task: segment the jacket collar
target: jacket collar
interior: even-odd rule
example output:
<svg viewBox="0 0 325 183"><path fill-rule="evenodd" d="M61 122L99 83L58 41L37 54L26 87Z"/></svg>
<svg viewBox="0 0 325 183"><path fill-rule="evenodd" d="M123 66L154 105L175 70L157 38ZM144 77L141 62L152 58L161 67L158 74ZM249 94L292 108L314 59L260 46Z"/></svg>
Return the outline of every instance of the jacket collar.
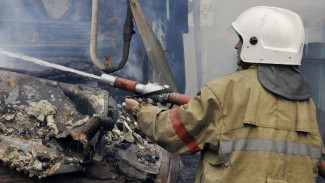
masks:
<svg viewBox="0 0 325 183"><path fill-rule="evenodd" d="M303 100L307 100L312 97L311 90L306 78L304 76L300 71L297 66L282 65L264 64L258 64L258 72L257 76L260 83L264 88L273 93L283 97L287 99L300 101Z"/></svg>

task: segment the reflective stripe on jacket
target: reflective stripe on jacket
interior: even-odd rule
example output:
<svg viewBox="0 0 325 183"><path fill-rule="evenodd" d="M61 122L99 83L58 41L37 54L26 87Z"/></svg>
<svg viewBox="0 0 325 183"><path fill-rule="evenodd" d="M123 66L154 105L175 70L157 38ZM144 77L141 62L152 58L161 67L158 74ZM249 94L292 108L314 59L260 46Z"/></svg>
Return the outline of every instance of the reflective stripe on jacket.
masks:
<svg viewBox="0 0 325 183"><path fill-rule="evenodd" d="M248 183L272 182L283 183L300 182L304 183L315 182L318 172L318 165L324 153L323 143L319 133L315 111L315 106L312 99L304 101L291 101L270 93L261 86L257 78L257 66L255 65L246 70L236 72L227 76L216 79L202 87L197 97L193 98L188 104L170 110L146 104L141 104L137 114L140 129L161 146L171 152L181 154L189 154L201 151L201 155L196 178L196 182L212 183L221 182L229 183L233 182Z"/></svg>

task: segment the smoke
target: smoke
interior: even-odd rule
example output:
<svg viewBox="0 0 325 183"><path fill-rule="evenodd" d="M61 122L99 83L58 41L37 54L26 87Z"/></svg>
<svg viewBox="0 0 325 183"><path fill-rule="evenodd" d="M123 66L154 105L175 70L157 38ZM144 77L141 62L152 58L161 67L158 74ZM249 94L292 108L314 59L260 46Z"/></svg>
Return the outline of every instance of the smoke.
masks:
<svg viewBox="0 0 325 183"><path fill-rule="evenodd" d="M17 10L21 8L21 2L16 2L16 7L18 8L14 8L14 6L13 1L7 0L5 0L0 2L0 9L1 7L0 15L1 19L0 22L0 47L5 47L9 49L11 49L6 45L10 45L10 38L15 35L10 35L11 31L10 25L11 20L15 19L19 20L18 16L19 17L23 17L28 18L28 16L23 16L19 13L22 12ZM15 68L15 65L14 61L6 56L0 54L0 67L7 68ZM9 21L4 21L4 20L8 20Z"/></svg>
<svg viewBox="0 0 325 183"><path fill-rule="evenodd" d="M72 47L77 45L77 40L81 37L88 39L89 36L86 29L84 35L77 31L80 26L70 23L72 20L71 16L67 16L70 12L60 6L65 2L71 2L69 1L61 1L54 4L46 0L41 1L19 0L15 1L5 0L0 3L0 28L0 47L11 52L18 52L30 56L58 63L62 63L71 55L76 55L78 51L79 53L84 51L82 50L77 50L70 51L74 48L69 48L65 41L69 39L72 40ZM22 61L18 59L14 59L0 55L0 66L3 67L33 71L46 70L48 68ZM54 10L52 9L63 10L57 14L61 17L53 17L51 12L47 12L47 9Z"/></svg>
<svg viewBox="0 0 325 183"><path fill-rule="evenodd" d="M90 62L89 51L91 8L92 1L78 1L64 0L60 1L46 0L35 1L31 0L0 0L0 47L9 51L20 52L26 55L64 65L70 62ZM213 79L233 72L236 67L236 53L234 49L237 37L228 31L231 24L239 14L250 7L264 5L282 7L300 14L304 22L306 35L306 42L325 42L324 24L325 0L245 0L241 1L233 0L201 0L201 32L202 66L203 84ZM178 55L182 50L171 49L169 45L163 45L166 50L174 51L168 59L172 62L180 60L185 56L186 81L186 90L188 94L195 95L199 87L196 84L196 76L193 27L192 4L193 0L189 0L189 8L188 20L181 19L184 8L175 8L182 11L171 11L173 4L169 0L169 10L165 1L152 1L140 0L145 15L150 23L159 17L163 21L175 21L172 26L167 27L162 21L160 26L163 31L158 33L159 39L164 43L170 42L171 37L166 37L166 32L171 36L176 35L168 28L189 25L189 30L183 29L183 35L185 55ZM109 0L100 2L99 23L97 54L101 61L106 56L112 56L112 65L116 65L121 60L123 27L126 11L126 0ZM140 50L144 48L137 32L133 37L131 48L138 48L130 50L130 57L126 65L118 74L143 81L145 75L143 71L143 64L138 57ZM0 67L17 67L32 69L36 68L28 63L20 62L0 55ZM182 44L174 40L173 45Z"/></svg>
<svg viewBox="0 0 325 183"><path fill-rule="evenodd" d="M0 3L0 48L9 51L26 55L54 63L67 66L77 64L70 64L73 62L79 62L78 69L87 69L89 64L85 64L85 67L79 66L86 62L91 63L89 52L90 40L91 16L92 0L82 1L61 0L63 1L43 0L36 1L32 0L2 0ZM97 56L103 62L105 56L112 56L112 65L117 65L122 57L123 29L127 5L126 0L105 0L100 2L99 7ZM26 70L31 71L47 70L48 68L41 67L30 63L4 56L0 54L0 67ZM123 73L132 78L142 79L141 69L142 67L135 58L137 49L131 49L129 61L125 67ZM137 48L141 46L138 41L132 41L132 47Z"/></svg>
<svg viewBox="0 0 325 183"><path fill-rule="evenodd" d="M143 77L143 70L142 66L137 62L139 61L135 59L138 57L134 54L133 54L129 56L129 60L124 67L118 74L126 78L133 78L135 81L142 82L144 78Z"/></svg>

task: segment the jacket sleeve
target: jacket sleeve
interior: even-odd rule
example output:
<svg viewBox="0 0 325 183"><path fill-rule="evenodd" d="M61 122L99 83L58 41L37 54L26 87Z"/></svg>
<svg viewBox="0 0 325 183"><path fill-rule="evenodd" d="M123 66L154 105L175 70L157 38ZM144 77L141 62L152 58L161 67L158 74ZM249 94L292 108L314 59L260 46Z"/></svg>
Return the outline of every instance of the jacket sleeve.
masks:
<svg viewBox="0 0 325 183"><path fill-rule="evenodd" d="M222 112L221 105L212 91L205 85L198 94L198 95L189 101L189 103L179 107L171 109L161 108L145 103L140 105L137 112L137 116L139 127L147 136L160 145L160 146L173 153L182 154L190 154L195 153L203 149L206 143L218 144L218 135L220 135L221 126L223 121L222 118Z"/></svg>

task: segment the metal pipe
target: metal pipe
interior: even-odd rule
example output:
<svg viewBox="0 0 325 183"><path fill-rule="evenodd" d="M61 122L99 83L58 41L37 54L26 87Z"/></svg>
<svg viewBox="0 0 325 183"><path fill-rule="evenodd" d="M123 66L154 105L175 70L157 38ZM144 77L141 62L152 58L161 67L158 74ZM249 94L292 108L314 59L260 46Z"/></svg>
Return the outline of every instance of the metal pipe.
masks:
<svg viewBox="0 0 325 183"><path fill-rule="evenodd" d="M98 10L99 0L93 0L92 3L92 11L91 28L90 46L90 55L91 59L95 66L101 70L105 70L105 65L100 62L97 56L97 41L98 23Z"/></svg>
<svg viewBox="0 0 325 183"><path fill-rule="evenodd" d="M91 31L90 50L90 54L92 62L101 70L107 73L111 73L121 69L126 63L128 59L132 35L135 33L133 29L134 25L133 24L133 17L131 8L129 2L127 8L127 13L126 18L124 23L123 34L123 50L122 57L118 65L116 66L110 66L109 63L104 62L104 64L101 63L98 58L96 53L97 47L98 22L98 12L99 0L93 0L92 7L92 14Z"/></svg>

